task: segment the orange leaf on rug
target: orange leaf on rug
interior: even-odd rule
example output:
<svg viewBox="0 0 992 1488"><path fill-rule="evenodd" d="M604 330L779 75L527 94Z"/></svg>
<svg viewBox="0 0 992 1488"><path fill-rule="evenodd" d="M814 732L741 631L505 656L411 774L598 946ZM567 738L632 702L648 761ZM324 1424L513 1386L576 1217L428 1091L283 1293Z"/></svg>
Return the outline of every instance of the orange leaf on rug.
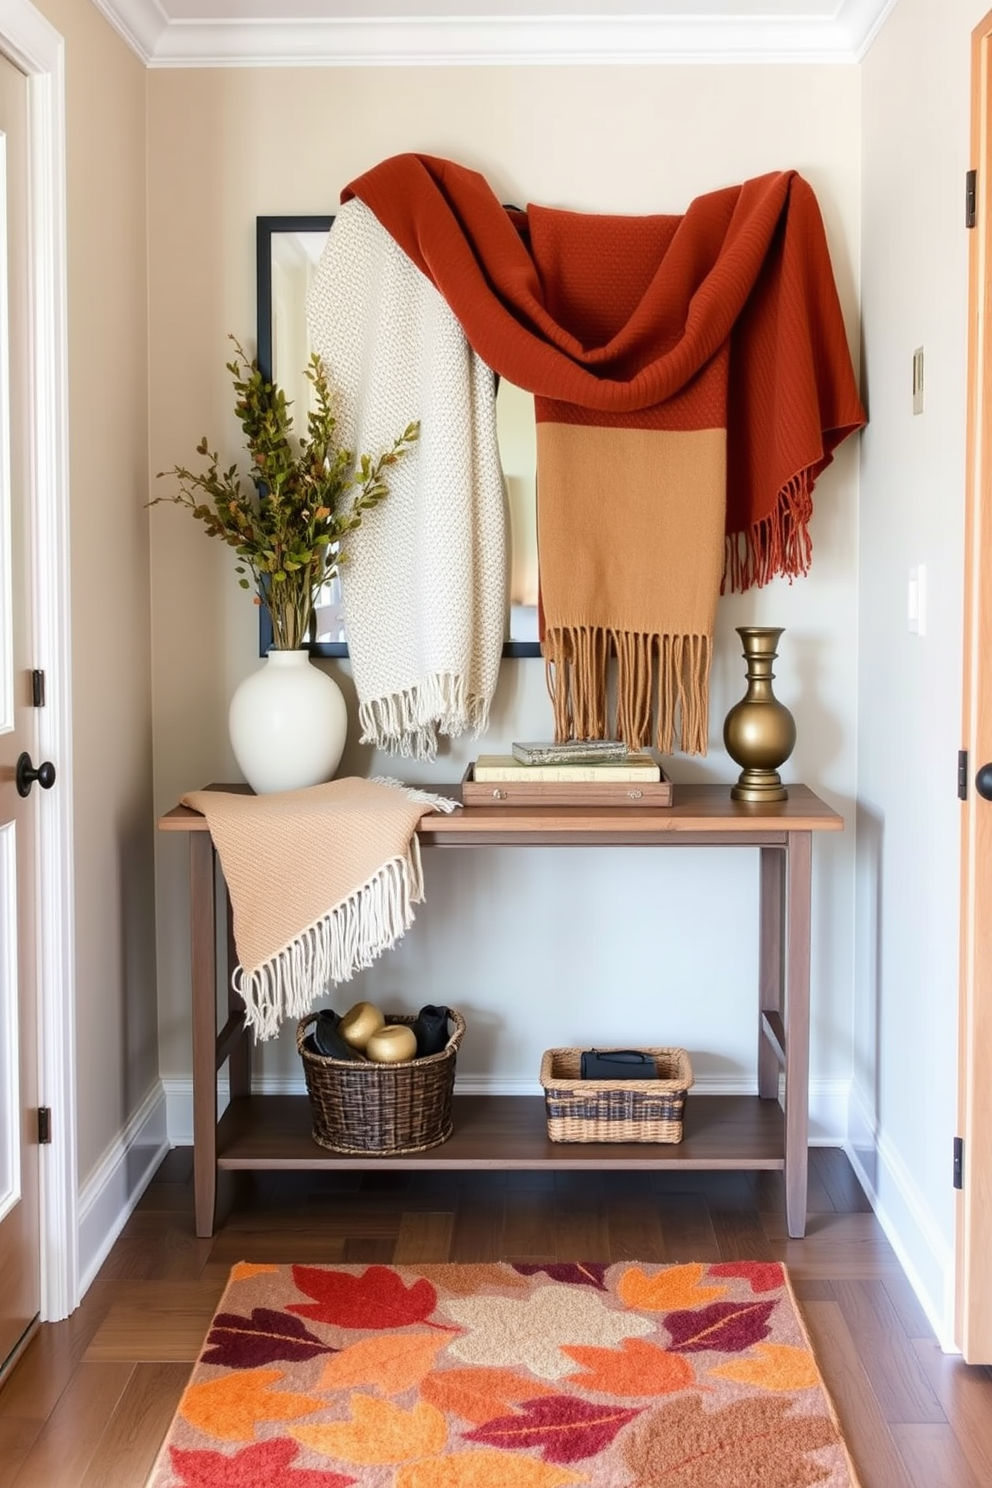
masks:
<svg viewBox="0 0 992 1488"><path fill-rule="evenodd" d="M438 1265L236 1266L159 1456L148 1488L570 1488L859 1488L783 1266L765 1262L663 1265L625 1263Z"/></svg>

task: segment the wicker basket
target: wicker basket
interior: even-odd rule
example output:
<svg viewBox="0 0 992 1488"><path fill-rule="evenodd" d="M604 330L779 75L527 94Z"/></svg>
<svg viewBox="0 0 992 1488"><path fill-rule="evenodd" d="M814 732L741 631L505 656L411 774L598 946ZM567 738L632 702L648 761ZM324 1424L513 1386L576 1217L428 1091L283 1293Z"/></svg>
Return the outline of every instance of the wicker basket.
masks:
<svg viewBox="0 0 992 1488"><path fill-rule="evenodd" d="M686 1093L694 1080L688 1052L679 1048L650 1048L643 1051L654 1058L657 1079L581 1080L581 1049L559 1048L543 1053L540 1078L544 1090L549 1138L557 1142L639 1142L678 1143L682 1138L682 1119Z"/></svg>
<svg viewBox="0 0 992 1488"><path fill-rule="evenodd" d="M444 1142L452 1133L452 1099L457 1048L465 1032L465 1021L457 1011L449 1010L454 1029L441 1053L396 1063L341 1060L321 1055L303 1046L305 1040L316 1020L316 1013L300 1021L297 1031L297 1047L301 1057L312 1111L314 1141L325 1148L342 1153L391 1155L421 1151ZM414 1016L386 1015L387 1024L414 1024Z"/></svg>

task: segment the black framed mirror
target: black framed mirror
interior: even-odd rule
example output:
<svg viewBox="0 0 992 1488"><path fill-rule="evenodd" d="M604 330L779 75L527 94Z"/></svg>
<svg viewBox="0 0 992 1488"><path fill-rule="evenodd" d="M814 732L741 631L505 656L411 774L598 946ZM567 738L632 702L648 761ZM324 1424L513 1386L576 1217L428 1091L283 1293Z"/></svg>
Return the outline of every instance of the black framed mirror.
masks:
<svg viewBox="0 0 992 1488"><path fill-rule="evenodd" d="M305 308L307 290L334 219L332 215L297 215L259 216L256 220L256 355L263 378L279 381L289 399L301 406L306 402L308 385L302 374L310 355ZM497 399L497 419L509 508L510 586L503 657L539 657L541 652L537 634L537 561L534 471L536 461L532 396L501 379ZM339 583L334 579L322 593L316 611L316 637L310 643L311 656L348 656ZM271 621L264 605L260 609L260 654L264 656L272 642Z"/></svg>

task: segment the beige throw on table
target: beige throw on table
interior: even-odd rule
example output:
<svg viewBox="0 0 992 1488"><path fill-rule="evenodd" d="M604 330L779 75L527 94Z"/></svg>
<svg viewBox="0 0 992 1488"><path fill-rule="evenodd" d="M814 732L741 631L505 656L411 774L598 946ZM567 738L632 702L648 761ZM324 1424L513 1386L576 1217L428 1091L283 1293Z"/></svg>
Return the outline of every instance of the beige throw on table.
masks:
<svg viewBox="0 0 992 1488"><path fill-rule="evenodd" d="M414 919L413 905L424 900L417 823L430 810L452 811L453 801L389 781L346 778L310 788L258 796L217 791L196 791L183 796L182 804L205 815L221 863L232 905L234 936L239 962L231 981L245 1002L247 1023L259 1041L275 1036L283 1019L304 1017L330 984L346 981L400 939Z"/></svg>

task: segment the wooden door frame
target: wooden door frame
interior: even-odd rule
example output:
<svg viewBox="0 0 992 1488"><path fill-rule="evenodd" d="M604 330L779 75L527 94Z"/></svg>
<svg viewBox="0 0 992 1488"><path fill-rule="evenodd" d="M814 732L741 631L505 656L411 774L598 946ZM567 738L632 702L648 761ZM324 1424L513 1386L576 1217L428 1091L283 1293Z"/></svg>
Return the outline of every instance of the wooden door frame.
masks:
<svg viewBox="0 0 992 1488"><path fill-rule="evenodd" d="M992 1052L992 883L992 804L979 796L973 782L977 769L992 758L992 688L987 679L992 659L992 283L992 132L989 115L992 104L992 10L972 32L971 91L971 165L977 172L976 220L969 247L968 370L964 600L963 737L969 760L968 796L962 808L961 903L961 947L959 1027L958 1131L963 1140L962 1187L956 1203L955 1338L967 1362L992 1363L992 1290L987 1261L992 1245L992 1092L981 1066Z"/></svg>
<svg viewBox="0 0 992 1488"><path fill-rule="evenodd" d="M34 564L33 663L46 674L45 706L37 714L37 745L41 758L56 762L58 786L44 797L38 812L38 1025L40 1101L53 1110L52 1143L43 1150L40 1177L41 1265L41 1317L48 1322L67 1316L79 1302L77 1146L75 1084L75 971L73 914L70 555L69 548L69 461L64 39L29 0L0 0L0 51L28 77L28 254L30 367L29 390L29 523Z"/></svg>

